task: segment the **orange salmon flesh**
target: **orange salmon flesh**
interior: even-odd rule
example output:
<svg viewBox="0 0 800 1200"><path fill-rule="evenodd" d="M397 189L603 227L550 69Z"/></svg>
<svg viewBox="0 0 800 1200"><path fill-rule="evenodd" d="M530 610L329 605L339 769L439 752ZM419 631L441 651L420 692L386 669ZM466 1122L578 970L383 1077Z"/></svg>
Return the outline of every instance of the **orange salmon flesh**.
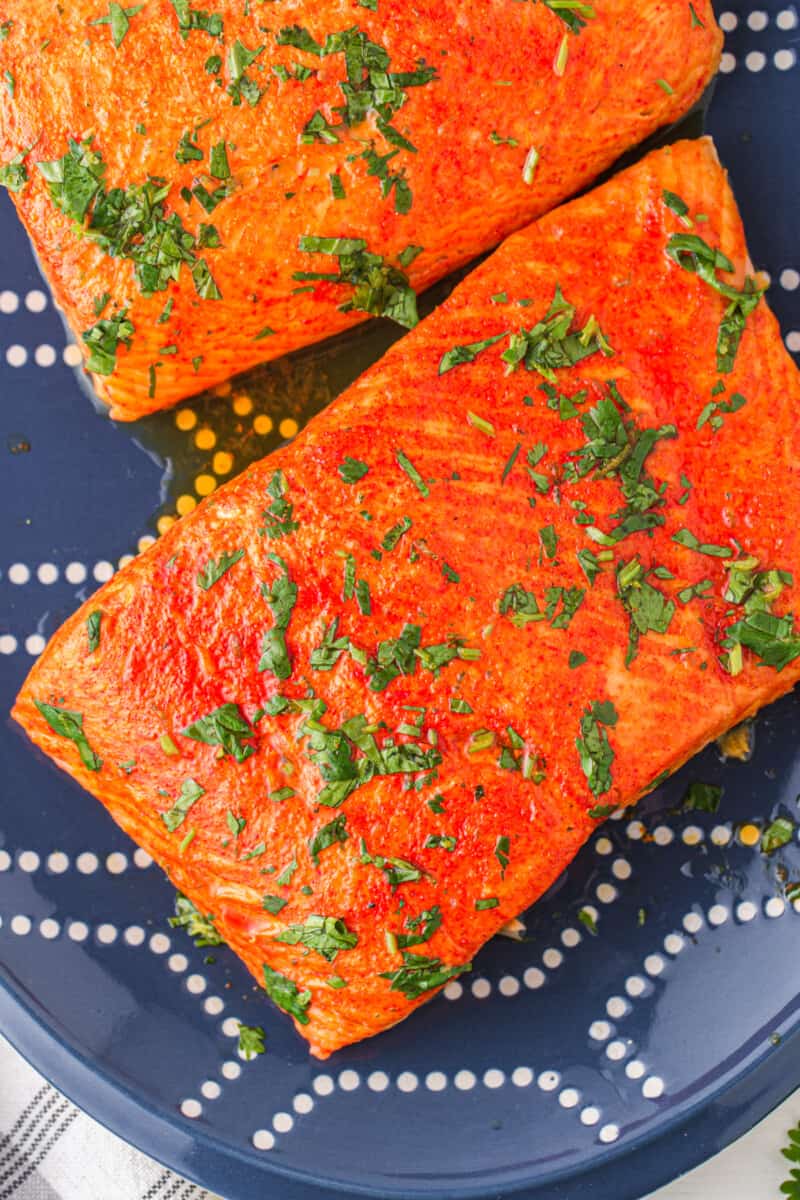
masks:
<svg viewBox="0 0 800 1200"><path fill-rule="evenodd" d="M633 803L710 740L792 687L800 674L800 636L791 616L800 570L798 377L750 267L736 204L709 139L663 149L512 237L427 318L287 446L219 490L98 591L55 635L22 689L13 713L36 744L99 799L227 941L320 1057L392 1026L469 966L480 947L549 887L610 810Z"/></svg>

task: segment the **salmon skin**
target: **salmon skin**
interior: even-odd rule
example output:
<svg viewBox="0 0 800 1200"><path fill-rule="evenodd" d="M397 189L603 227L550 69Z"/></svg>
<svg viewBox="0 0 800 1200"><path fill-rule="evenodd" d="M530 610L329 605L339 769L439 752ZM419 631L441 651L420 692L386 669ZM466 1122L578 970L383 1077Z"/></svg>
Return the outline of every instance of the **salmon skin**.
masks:
<svg viewBox="0 0 800 1200"><path fill-rule="evenodd" d="M416 322L416 294L588 184L627 149L684 114L701 95L717 67L722 42L709 0L603 0L599 4L497 0L396 0L285 0L279 5L150 0L135 8L94 0L76 0L55 10L53 0L3 0L0 29L0 180L10 188L54 293L83 351L98 394L118 420L134 420L261 363L343 330L371 314L384 314L409 327Z"/></svg>
<svg viewBox="0 0 800 1200"><path fill-rule="evenodd" d="M800 572L798 377L748 263L741 219L710 140L660 150L604 185L512 237L436 311L285 447L219 490L104 586L55 635L23 687L13 713L33 740L98 798L235 950L320 1057L392 1025L468 967L481 945L549 888L605 815L635 801L712 739L794 685L800 673L800 634L790 615Z"/></svg>

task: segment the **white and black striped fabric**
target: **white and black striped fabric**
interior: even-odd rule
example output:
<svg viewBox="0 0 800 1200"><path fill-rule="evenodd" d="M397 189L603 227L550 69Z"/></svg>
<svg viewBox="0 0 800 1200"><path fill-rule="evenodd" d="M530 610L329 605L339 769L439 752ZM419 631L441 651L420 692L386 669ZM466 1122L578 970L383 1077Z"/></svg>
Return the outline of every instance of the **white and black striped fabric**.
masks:
<svg viewBox="0 0 800 1200"><path fill-rule="evenodd" d="M208 1192L164 1169L101 1127L47 1083L0 1036L0 1200L219 1200Z"/></svg>

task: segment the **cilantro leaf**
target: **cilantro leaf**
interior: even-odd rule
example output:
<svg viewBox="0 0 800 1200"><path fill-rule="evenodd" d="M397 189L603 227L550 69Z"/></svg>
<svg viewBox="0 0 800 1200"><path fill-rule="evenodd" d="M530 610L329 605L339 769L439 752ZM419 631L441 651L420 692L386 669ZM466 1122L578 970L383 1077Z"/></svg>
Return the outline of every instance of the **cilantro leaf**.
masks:
<svg viewBox="0 0 800 1200"><path fill-rule="evenodd" d="M265 1033L262 1027L254 1026L247 1026L239 1021L238 1052L246 1061L250 1061L257 1056L265 1053Z"/></svg>
<svg viewBox="0 0 800 1200"><path fill-rule="evenodd" d="M291 925L281 933L275 936L274 940L291 945L300 944L318 953L328 961L333 962L340 951L353 949L358 944L358 936L347 929L345 922L342 918L327 917L311 914L305 923Z"/></svg>
<svg viewBox="0 0 800 1200"><path fill-rule="evenodd" d="M277 1006L295 1018L299 1023L304 1025L308 1024L310 1019L306 1011L310 1005L312 996L310 990L300 991L295 983L288 978L264 963L262 967L265 983L265 991Z"/></svg>
<svg viewBox="0 0 800 1200"><path fill-rule="evenodd" d="M35 705L53 732L75 743L82 763L89 771L99 771L104 763L92 749L83 730L83 718L82 714L39 701L34 701Z"/></svg>
<svg viewBox="0 0 800 1200"><path fill-rule="evenodd" d="M238 706L232 703L225 703L180 731L182 735L199 742L213 746L220 746L226 754L231 755L239 763L243 762L255 752L255 748L245 742L254 736L253 731L241 715Z"/></svg>
<svg viewBox="0 0 800 1200"><path fill-rule="evenodd" d="M204 568L197 574L197 584L203 590L209 590L233 565L244 557L245 550L241 549L230 554L223 552L218 560L210 559Z"/></svg>
<svg viewBox="0 0 800 1200"><path fill-rule="evenodd" d="M438 958L431 958L403 951L404 966L394 971L380 973L380 977L391 981L391 990L402 992L408 1000L415 1000L427 992L439 987L448 981L472 969L472 963L455 966L447 966Z"/></svg>
<svg viewBox="0 0 800 1200"><path fill-rule="evenodd" d="M168 919L169 926L176 928L183 928L189 937L193 938L195 946L199 948L224 945L225 943L213 924L212 916L204 916L188 898L181 893L177 893L175 901L175 916Z"/></svg>

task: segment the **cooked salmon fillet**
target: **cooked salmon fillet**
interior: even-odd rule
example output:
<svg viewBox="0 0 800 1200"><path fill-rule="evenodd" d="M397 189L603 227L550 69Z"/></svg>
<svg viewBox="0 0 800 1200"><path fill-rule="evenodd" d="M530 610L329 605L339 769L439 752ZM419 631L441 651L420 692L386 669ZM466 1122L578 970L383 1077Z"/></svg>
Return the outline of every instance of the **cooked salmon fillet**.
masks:
<svg viewBox="0 0 800 1200"><path fill-rule="evenodd" d="M95 795L218 930L320 1056L391 1026L469 965L482 944L551 885L606 814L636 800L713 738L792 687L800 674L800 635L790 614L800 571L798 377L750 266L735 202L709 140L658 150L608 183L512 237L435 312L285 447L222 488L106 584L56 633L23 687L13 714L37 744Z"/></svg>
<svg viewBox="0 0 800 1200"><path fill-rule="evenodd" d="M130 7L102 0L3 0L0 29L0 180L10 187L50 284L83 351L99 395L117 419L134 420L255 365L345 329L374 312L411 326L416 322L415 294L589 183L628 148L683 114L700 96L716 69L722 41L709 0L629 0L521 2L517 0L282 0L281 4L152 0Z"/></svg>

